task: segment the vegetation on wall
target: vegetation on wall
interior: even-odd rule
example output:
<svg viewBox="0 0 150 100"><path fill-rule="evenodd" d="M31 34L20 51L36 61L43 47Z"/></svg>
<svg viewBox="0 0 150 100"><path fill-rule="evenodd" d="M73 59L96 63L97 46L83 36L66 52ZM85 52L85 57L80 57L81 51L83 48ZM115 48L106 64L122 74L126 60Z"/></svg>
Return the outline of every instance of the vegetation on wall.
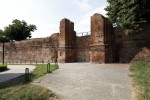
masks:
<svg viewBox="0 0 150 100"><path fill-rule="evenodd" d="M108 17L113 24L115 28L116 27L117 27L122 29L126 35L132 35L136 34L141 30L139 26L140 26L141 23L149 23L150 21L150 5L149 7L150 3L150 0L108 0L106 1L110 4L104 9L109 12L107 12Z"/></svg>
<svg viewBox="0 0 150 100"><path fill-rule="evenodd" d="M34 32L36 30L36 26L31 24L29 25L23 20L21 21L17 19L16 19L11 22L13 23L8 25L10 26L6 26L4 29L4 31L2 30L0 30L0 37L5 36L7 40L14 40L18 41L28 39L26 38L31 38L31 32Z"/></svg>

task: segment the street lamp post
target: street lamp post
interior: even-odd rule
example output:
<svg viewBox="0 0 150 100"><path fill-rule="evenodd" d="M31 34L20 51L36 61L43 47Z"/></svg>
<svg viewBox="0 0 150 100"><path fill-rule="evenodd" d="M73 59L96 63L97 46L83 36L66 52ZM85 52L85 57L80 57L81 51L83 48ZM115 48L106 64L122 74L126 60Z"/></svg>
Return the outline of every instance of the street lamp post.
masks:
<svg viewBox="0 0 150 100"><path fill-rule="evenodd" d="M2 36L0 42L2 42L2 53L3 51L2 55L2 59L3 61L2 62L4 66L4 45L6 37L4 36Z"/></svg>
<svg viewBox="0 0 150 100"><path fill-rule="evenodd" d="M3 43L3 66L4 64L4 41Z"/></svg>

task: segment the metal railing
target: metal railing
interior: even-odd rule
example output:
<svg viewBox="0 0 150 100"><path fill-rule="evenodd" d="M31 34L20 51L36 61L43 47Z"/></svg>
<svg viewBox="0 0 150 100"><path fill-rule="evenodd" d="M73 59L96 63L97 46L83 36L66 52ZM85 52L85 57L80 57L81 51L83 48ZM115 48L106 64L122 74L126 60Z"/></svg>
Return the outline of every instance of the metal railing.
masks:
<svg viewBox="0 0 150 100"><path fill-rule="evenodd" d="M89 32L83 32L77 33L75 34L79 37L91 35L91 34L90 30Z"/></svg>

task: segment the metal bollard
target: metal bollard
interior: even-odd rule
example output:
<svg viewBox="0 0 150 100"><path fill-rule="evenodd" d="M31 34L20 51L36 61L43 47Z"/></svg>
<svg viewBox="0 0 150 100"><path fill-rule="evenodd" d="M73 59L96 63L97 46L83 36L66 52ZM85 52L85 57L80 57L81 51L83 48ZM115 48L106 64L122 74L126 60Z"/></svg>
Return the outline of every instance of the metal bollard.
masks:
<svg viewBox="0 0 150 100"><path fill-rule="evenodd" d="M29 68L26 68L25 71L25 79L27 83L29 80Z"/></svg>
<svg viewBox="0 0 150 100"><path fill-rule="evenodd" d="M47 73L51 73L50 67L50 63L48 63L47 66Z"/></svg>

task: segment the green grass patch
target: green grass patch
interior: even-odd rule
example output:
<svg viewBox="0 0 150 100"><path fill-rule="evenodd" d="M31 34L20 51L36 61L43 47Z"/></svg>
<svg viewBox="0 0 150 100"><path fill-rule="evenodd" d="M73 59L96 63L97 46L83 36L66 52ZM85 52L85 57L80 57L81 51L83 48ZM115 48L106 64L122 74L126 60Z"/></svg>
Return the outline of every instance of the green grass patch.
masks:
<svg viewBox="0 0 150 100"><path fill-rule="evenodd" d="M47 65L45 64L36 64L36 69L31 73L30 74L30 79L28 83L25 79L25 75L23 75L17 78L4 82L5 83L0 83L0 100L49 100L49 98L57 98L57 96L49 90L43 87L36 85L31 84L29 83L36 79L46 74L47 72ZM53 71L57 69L58 69L58 67L54 65L51 65L51 71Z"/></svg>
<svg viewBox="0 0 150 100"><path fill-rule="evenodd" d="M16 86L0 90L0 95L1 93L0 100L49 100L50 96L52 98L56 98L56 95L49 90L45 88L41 87L37 85L28 84L26 85Z"/></svg>
<svg viewBox="0 0 150 100"><path fill-rule="evenodd" d="M45 64L37 64L33 66L36 66L36 69L31 73L32 75L31 76L31 80L33 80L46 74L47 72L47 65ZM50 67L50 71L52 72L56 70L57 68L58 70L58 66L52 65Z"/></svg>
<svg viewBox="0 0 150 100"><path fill-rule="evenodd" d="M132 77L133 75L134 84L136 85L135 87L136 89L135 93L136 91L137 100L150 100L150 62L143 62L139 61L137 62L132 62L131 69L131 70L133 74Z"/></svg>
<svg viewBox="0 0 150 100"><path fill-rule="evenodd" d="M6 64L2 65L4 64L0 64L0 72L7 70L7 65Z"/></svg>

